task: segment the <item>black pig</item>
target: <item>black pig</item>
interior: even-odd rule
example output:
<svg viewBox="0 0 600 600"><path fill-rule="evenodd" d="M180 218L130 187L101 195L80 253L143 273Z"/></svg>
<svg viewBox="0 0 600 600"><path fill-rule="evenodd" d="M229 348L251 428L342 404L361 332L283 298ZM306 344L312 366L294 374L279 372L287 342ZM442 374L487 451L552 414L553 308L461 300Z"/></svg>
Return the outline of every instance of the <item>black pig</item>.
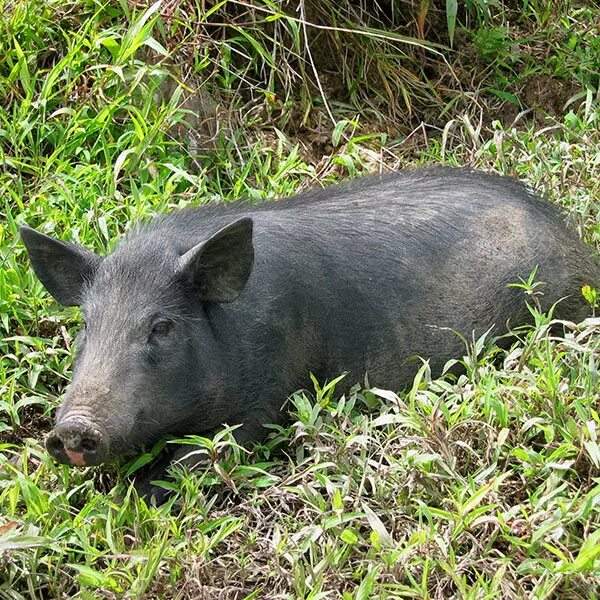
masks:
<svg viewBox="0 0 600 600"><path fill-rule="evenodd" d="M265 436L264 424L282 421L281 406L289 394L307 385L311 371L320 381L348 371L347 383L356 383L367 373L372 384L398 390L410 382L416 368L415 354L429 359L434 372L465 350L457 332L465 336L478 335L493 327L496 334L531 320L522 291L508 285L528 277L537 265L537 280L545 282L541 299L545 310L561 299L556 314L577 322L589 313L580 287L600 284L600 265L575 234L565 227L559 211L514 180L469 170L438 168L366 178L275 202L197 207L162 216L130 232L113 253L103 258L77 245L59 241L23 226L22 235L37 276L60 304L82 306L85 326L78 339L74 375L47 441L48 450L57 461L78 465L95 465L165 436L212 433L223 424L244 424L234 433L242 445ZM175 450L168 459L189 464L199 457L185 458L190 446ZM149 476L157 479L168 463L163 461Z"/></svg>

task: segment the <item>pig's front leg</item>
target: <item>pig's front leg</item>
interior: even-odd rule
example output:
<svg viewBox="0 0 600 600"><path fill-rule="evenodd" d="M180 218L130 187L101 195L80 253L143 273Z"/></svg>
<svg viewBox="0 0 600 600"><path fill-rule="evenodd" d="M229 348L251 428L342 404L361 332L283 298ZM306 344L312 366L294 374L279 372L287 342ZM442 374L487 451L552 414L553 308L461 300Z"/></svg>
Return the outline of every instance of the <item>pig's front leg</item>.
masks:
<svg viewBox="0 0 600 600"><path fill-rule="evenodd" d="M208 450L202 446L190 445L181 445L176 449L171 460L171 466L179 466L191 470L205 467L210 462L211 458ZM277 422L277 418L271 415L270 420L264 420L260 423L254 418L245 418L242 425L234 429L232 433L235 441L238 445L246 448L253 444L261 441L265 438L269 431L262 423L267 422Z"/></svg>
<svg viewBox="0 0 600 600"><path fill-rule="evenodd" d="M211 461L210 453L205 447L196 445L180 445L170 450L166 450L151 468L145 473L136 477L135 487L139 495L145 498L147 502L151 503L157 506L165 502L171 491L152 483L152 481L170 479L168 472L169 467L182 467L190 471L207 467ZM234 440L241 446L247 447L254 442L258 442L265 438L268 431L262 424L252 420L247 420L243 425L233 431Z"/></svg>

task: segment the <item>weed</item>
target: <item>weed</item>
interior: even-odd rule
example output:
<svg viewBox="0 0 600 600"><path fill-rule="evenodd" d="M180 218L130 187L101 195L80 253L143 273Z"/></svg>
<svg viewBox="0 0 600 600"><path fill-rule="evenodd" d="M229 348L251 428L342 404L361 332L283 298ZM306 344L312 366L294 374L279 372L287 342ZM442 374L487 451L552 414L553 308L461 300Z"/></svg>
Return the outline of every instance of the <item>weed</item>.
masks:
<svg viewBox="0 0 600 600"><path fill-rule="evenodd" d="M436 379L425 360L409 390L386 392L362 382L344 396L335 391L337 380L317 383L289 399L292 420L248 453L234 445L228 430L214 440L188 439L212 453L209 467L197 473L175 471L170 501L156 509L137 497L128 478L161 451L161 444L126 463L99 469L72 469L52 463L41 443L71 372L72 339L79 320L77 311L58 308L29 269L17 232L23 222L105 252L130 222L185 205L283 196L366 172L427 163L466 164L519 177L563 207L582 236L591 244L599 244L600 150L598 92L597 6L594 2L455 2L448 13L429 3L377 3L302 3L303 14L282 2L93 2L0 1L0 262L0 598L119 598L404 598L594 598L599 574L600 464L598 398L598 318L579 323L557 322L539 310L535 277L519 284L528 295L535 326L518 332L511 348L500 349L486 336L465 342L465 351ZM530 119L535 103L552 108L550 120ZM592 306L597 301L594 289L582 291ZM547 80L567 82L559 94Z"/></svg>

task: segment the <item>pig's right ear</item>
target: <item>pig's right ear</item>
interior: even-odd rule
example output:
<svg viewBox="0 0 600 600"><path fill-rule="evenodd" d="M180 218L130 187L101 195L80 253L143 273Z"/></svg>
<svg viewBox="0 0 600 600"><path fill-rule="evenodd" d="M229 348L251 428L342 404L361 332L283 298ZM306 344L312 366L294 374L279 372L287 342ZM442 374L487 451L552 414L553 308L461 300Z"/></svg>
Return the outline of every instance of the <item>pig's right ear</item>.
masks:
<svg viewBox="0 0 600 600"><path fill-rule="evenodd" d="M20 232L30 258L34 272L51 295L61 304L65 306L76 306L81 304L83 288L85 283L92 280L102 258L94 253L78 245L57 240L30 228L26 226L20 226Z"/></svg>

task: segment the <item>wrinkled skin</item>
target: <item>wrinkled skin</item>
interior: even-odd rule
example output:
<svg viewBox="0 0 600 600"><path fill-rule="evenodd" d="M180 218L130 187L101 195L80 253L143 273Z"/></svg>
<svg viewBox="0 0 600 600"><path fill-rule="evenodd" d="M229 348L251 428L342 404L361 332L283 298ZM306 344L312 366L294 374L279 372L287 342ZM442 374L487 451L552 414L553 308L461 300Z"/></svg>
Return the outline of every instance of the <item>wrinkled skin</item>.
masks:
<svg viewBox="0 0 600 600"><path fill-rule="evenodd" d="M111 255L102 258L78 246L58 241L25 227L21 231L35 271L50 293L62 304L81 306L86 325L79 336L74 375L47 441L48 449L58 461L76 465L99 464L168 435L209 434L224 424L242 424L235 434L242 445L264 437L264 424L283 421L282 404L290 393L309 384L309 372L322 381L348 371L348 386L368 375L371 384L398 390L410 382L416 369L415 354L429 359L434 372L465 351L457 332L469 338L491 329L498 334L530 320L523 291L507 285L527 278L537 265L537 281L544 282L542 301L545 310L561 299L555 315L577 321L588 315L580 290L583 284L599 285L600 269L590 250L564 225L560 212L513 180L460 169L432 169L374 177L257 206L243 204L192 208L161 217L131 232ZM147 478L160 478L173 460L192 467L203 461L186 446L160 460ZM139 488L149 496L160 493L145 480Z"/></svg>

